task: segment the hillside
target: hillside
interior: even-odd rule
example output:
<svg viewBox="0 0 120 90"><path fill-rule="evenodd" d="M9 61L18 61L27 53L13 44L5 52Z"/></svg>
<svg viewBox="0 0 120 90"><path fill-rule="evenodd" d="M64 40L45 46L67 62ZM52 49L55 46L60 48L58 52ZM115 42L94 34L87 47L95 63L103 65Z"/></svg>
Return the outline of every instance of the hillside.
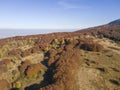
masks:
<svg viewBox="0 0 120 90"><path fill-rule="evenodd" d="M11 37L11 38L0 39L0 90L120 90L120 35L120 25L107 25L109 24L101 26L75 31L77 32L70 32L56 33L36 35Z"/></svg>
<svg viewBox="0 0 120 90"><path fill-rule="evenodd" d="M79 30L75 32L80 33L87 35L91 35L97 37L102 37L100 38L104 37L112 40L117 42L118 41L119 43L120 39L120 25L112 25L106 24L108 25L97 26L99 27L94 27L82 30Z"/></svg>
<svg viewBox="0 0 120 90"><path fill-rule="evenodd" d="M113 21L108 24L110 25L120 25L120 19Z"/></svg>

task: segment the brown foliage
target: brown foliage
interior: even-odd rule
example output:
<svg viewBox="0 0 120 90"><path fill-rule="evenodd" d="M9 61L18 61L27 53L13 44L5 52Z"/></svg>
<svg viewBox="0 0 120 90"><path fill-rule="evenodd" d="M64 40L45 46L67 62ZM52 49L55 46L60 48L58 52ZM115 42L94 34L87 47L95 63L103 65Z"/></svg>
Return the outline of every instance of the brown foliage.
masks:
<svg viewBox="0 0 120 90"><path fill-rule="evenodd" d="M21 49L12 49L12 50L8 52L8 55L12 55L13 56L21 54Z"/></svg>
<svg viewBox="0 0 120 90"><path fill-rule="evenodd" d="M55 50L57 51L51 50L50 53L50 57L48 61L48 66L52 69L54 70L50 72L53 72L52 77L52 83L51 83L48 85L44 87L40 88L40 90L75 90L75 84L74 73L76 73L78 66L78 65L80 58L79 53L79 49L76 49L76 46L78 46L83 49L91 51L101 51L103 50L103 46L99 44L94 42L93 39L89 39L88 38L84 39L66 39L67 41L66 45L63 45L60 47ZM62 53L55 53L60 49L61 49L62 46L64 46L64 49L62 49ZM55 56L58 54L59 54L59 56L56 60Z"/></svg>
<svg viewBox="0 0 120 90"><path fill-rule="evenodd" d="M69 44L65 46L65 50L68 51L74 50L73 49L74 46L71 44Z"/></svg>
<svg viewBox="0 0 120 90"><path fill-rule="evenodd" d="M91 51L99 52L103 50L104 48L102 45L97 43L92 40L94 39L88 38L83 38L85 39L81 39L77 40L80 41L75 45L78 47L80 47L80 49Z"/></svg>
<svg viewBox="0 0 120 90"><path fill-rule="evenodd" d="M102 45L95 43L89 43L85 42L87 43L82 44L80 48L85 50L98 52L102 51L104 49Z"/></svg>
<svg viewBox="0 0 120 90"><path fill-rule="evenodd" d="M30 55L30 54L39 52L41 50L39 46L37 45L33 47L26 50L22 51L21 56L24 57Z"/></svg>
<svg viewBox="0 0 120 90"><path fill-rule="evenodd" d="M31 63L29 60L25 60L27 61L22 62L22 64L19 69L21 73L24 73L28 66L32 64Z"/></svg>
<svg viewBox="0 0 120 90"><path fill-rule="evenodd" d="M1 48L7 43L7 39L0 39L0 48Z"/></svg>
<svg viewBox="0 0 120 90"><path fill-rule="evenodd" d="M33 47L31 52L34 53L36 53L40 51L40 49L38 45Z"/></svg>
<svg viewBox="0 0 120 90"><path fill-rule="evenodd" d="M116 26L104 25L106 26L102 26L94 28L89 28L89 29L71 33L56 33L40 35L34 35L23 37L17 37L0 40L0 47L1 47L9 42L13 40L15 41L22 40L27 40L25 41L32 39L35 43L35 47L33 47L27 50L19 52L21 51L18 49L11 50L8 54L11 55L16 55L20 54L24 57L30 55L30 54L39 52L40 49L44 51L46 50L50 52L49 53L50 55L48 56L49 60L48 59L47 65L50 67L52 75L51 74L52 82L51 83L44 87L40 88L40 90L74 90L75 85L74 74L77 70L79 59L79 53L76 49L76 45L77 46L82 49L92 51L101 51L103 50L103 46L94 42L92 41L94 40L89 40L84 38L82 39L74 39L75 36L80 37L82 32L82 34L90 35L97 36L98 36L101 38L106 37L116 41L119 41L120 39L120 26ZM21 72L25 74L28 78L32 78L37 76L37 74L41 71L41 67L42 68L40 64L31 64L31 62L30 61L26 61L24 62L23 62L19 69L20 71ZM7 70L6 66L0 63L0 74L6 72ZM9 63L10 62L6 60L4 63L5 64ZM51 45L53 44L57 45L57 49L55 45L55 48L54 49L54 45ZM45 49L49 47L53 47L48 49ZM1 88L0 90L2 90ZM78 33L79 32L81 33Z"/></svg>
<svg viewBox="0 0 120 90"><path fill-rule="evenodd" d="M8 69L6 65L1 61L0 62L0 74L2 74L8 71Z"/></svg>
<svg viewBox="0 0 120 90"><path fill-rule="evenodd" d="M49 50L49 59L47 63L48 66L51 66L55 61L55 57L57 53L58 52L54 49L50 49L52 50Z"/></svg>
<svg viewBox="0 0 120 90"><path fill-rule="evenodd" d="M30 55L32 53L32 49L30 49L32 48L28 49L22 52L21 55L23 57Z"/></svg>
<svg viewBox="0 0 120 90"><path fill-rule="evenodd" d="M55 68L52 80L53 80L53 83L49 85L45 86L47 87L40 88L40 90L75 90L75 80L74 76L75 77L74 73L76 73L78 67L78 63L80 59L79 56L79 54L77 50L73 50L72 48L68 49L66 50L68 51L63 51L63 53L61 55L59 60L57 62L56 60L55 67ZM68 47L72 47L70 46L68 45Z"/></svg>
<svg viewBox="0 0 120 90"><path fill-rule="evenodd" d="M10 89L10 85L7 80L3 80L5 79L1 80L0 81L0 90L9 90Z"/></svg>
<svg viewBox="0 0 120 90"><path fill-rule="evenodd" d="M97 44L96 47L96 51L99 52L104 50L104 48L101 44Z"/></svg>
<svg viewBox="0 0 120 90"><path fill-rule="evenodd" d="M51 66L55 61L54 57L52 57L48 60L47 65L50 66Z"/></svg>
<svg viewBox="0 0 120 90"><path fill-rule="evenodd" d="M87 33L89 35L97 36L101 38L101 37L105 37L115 41L120 41L120 25L102 25L104 26L93 27L95 28L90 28L78 31L75 31L78 33L79 32L83 34Z"/></svg>
<svg viewBox="0 0 120 90"><path fill-rule="evenodd" d="M57 53L58 52L54 49L50 49L52 50L49 50L50 57L54 57Z"/></svg>
<svg viewBox="0 0 120 90"><path fill-rule="evenodd" d="M25 75L29 78L36 78L37 77L39 72L41 72L42 68L41 64L39 63L37 64L32 64L29 66L28 67L25 73L27 74Z"/></svg>
<svg viewBox="0 0 120 90"><path fill-rule="evenodd" d="M11 61L10 59L3 59L2 62L3 64L8 65L12 62Z"/></svg>

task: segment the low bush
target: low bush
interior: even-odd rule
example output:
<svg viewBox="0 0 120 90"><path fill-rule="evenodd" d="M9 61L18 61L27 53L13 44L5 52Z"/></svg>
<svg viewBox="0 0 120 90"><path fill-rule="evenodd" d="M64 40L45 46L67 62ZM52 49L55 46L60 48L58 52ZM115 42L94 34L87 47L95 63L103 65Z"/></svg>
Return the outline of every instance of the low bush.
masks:
<svg viewBox="0 0 120 90"><path fill-rule="evenodd" d="M42 71L42 67L40 63L36 64L32 64L29 66L28 67L26 71L25 72L25 73L28 78L32 78L36 79L37 78L39 73Z"/></svg>

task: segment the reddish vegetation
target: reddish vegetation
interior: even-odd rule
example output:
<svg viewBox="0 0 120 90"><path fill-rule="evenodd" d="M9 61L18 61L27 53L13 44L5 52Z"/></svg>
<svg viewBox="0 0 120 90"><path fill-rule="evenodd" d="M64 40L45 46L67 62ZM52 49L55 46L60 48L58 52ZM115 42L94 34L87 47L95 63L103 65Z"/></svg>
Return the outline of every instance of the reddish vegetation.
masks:
<svg viewBox="0 0 120 90"><path fill-rule="evenodd" d="M74 49L67 48L67 51L63 51L63 53L59 56L61 57L57 60L58 61L54 60L54 67L52 79L52 84L45 86L47 87L40 88L40 90L75 90L75 77L74 73L76 73L78 66L78 65L80 58L78 51ZM66 46L69 47L71 47L71 45Z"/></svg>
<svg viewBox="0 0 120 90"><path fill-rule="evenodd" d="M54 62L55 61L54 57L51 57L47 63L48 66L51 66Z"/></svg>
<svg viewBox="0 0 120 90"><path fill-rule="evenodd" d="M47 63L50 69L52 69L51 74L52 72L51 76L52 74L51 78L52 77L50 81L50 82L51 83L46 86L40 88L40 90L75 90L75 77L74 73L78 72L77 71L78 64L80 59L79 52L80 54L79 49L76 49L76 47L86 50L91 51L96 51L98 52L103 50L103 46L94 42L92 39L72 39L74 38L68 39L66 38L65 40L64 38L65 44L62 44L64 45L59 44L59 48L54 49L50 49L49 52L49 59ZM58 40L58 44L59 42L60 41L62 40ZM62 51L60 54L59 50ZM51 44L55 44L54 42ZM56 57L57 55L57 59Z"/></svg>
<svg viewBox="0 0 120 90"><path fill-rule="evenodd" d="M80 48L86 50L90 51L94 51L99 52L103 50L105 48L101 45L96 43L92 43L84 42L86 43L82 44Z"/></svg>
<svg viewBox="0 0 120 90"><path fill-rule="evenodd" d="M28 77L29 78L36 78L38 74L39 73L40 73L42 69L43 69L41 64L40 63L36 64L30 64L32 63L28 60L27 60L23 62L19 69L21 73Z"/></svg>
<svg viewBox="0 0 120 90"><path fill-rule="evenodd" d="M0 74L2 74L6 72L8 71L6 70L8 70L6 65L2 63L4 62L0 61Z"/></svg>
<svg viewBox="0 0 120 90"><path fill-rule="evenodd" d="M102 26L91 28L85 29L71 33L69 32L70 33L63 32L65 33L56 33L46 34L42 35L42 34L37 35L23 36L18 36L10 38L2 39L0 39L0 48L4 45L11 40L16 40L14 41L23 40L27 40L27 41L31 40L35 41L35 45L37 45L42 49L44 49L47 45L51 43L52 40L58 38L56 39L67 38L75 36L80 36L82 34L91 34L95 36L97 35L100 36L102 35L103 36L117 41L120 40L120 30L119 32L120 28L120 25L104 25Z"/></svg>
<svg viewBox="0 0 120 90"><path fill-rule="evenodd" d="M57 53L58 52L54 49L52 49L49 51L50 57L54 57Z"/></svg>
<svg viewBox="0 0 120 90"><path fill-rule="evenodd" d="M1 48L7 43L7 39L0 39L0 48Z"/></svg>
<svg viewBox="0 0 120 90"><path fill-rule="evenodd" d="M32 64L31 63L29 60L27 60L23 62L19 69L21 73L24 73L28 66Z"/></svg>
<svg viewBox="0 0 120 90"><path fill-rule="evenodd" d="M97 27L95 28L91 28L84 30L79 31L71 33L56 33L41 35L35 35L23 37L16 37L0 40L0 48L8 42L9 42L12 40L16 41L21 40L21 41L24 40L28 41L31 40L34 42L34 47L32 47L28 49L23 51L19 49L14 49L8 52L8 55L12 55L14 56L19 55L23 56L21 58L28 56L34 53L38 53L42 49L46 57L44 63L45 61L45 64L48 68L48 72L44 74L48 78L44 81L48 83L47 84L40 86L39 90L75 90L76 85L75 80L75 74L77 71L80 58L80 49L91 51L99 52L103 50L104 48L103 46L93 41L93 39L89 38L83 38L87 35L92 35L96 37L96 36L101 38L106 37L116 41L120 41L120 26L116 25L106 25L104 26ZM43 68L42 69L42 65L40 63L36 64L32 64L29 60L27 60L23 62L19 68L20 72L29 78L37 78L39 73L41 73ZM7 65L11 62L9 59L5 59L0 62L0 74L1 74L7 71L7 69L6 65ZM5 89L1 89L1 87L7 86L7 82L3 80L4 81L0 81L0 86L0 90L4 90ZM81 34L84 34L83 37L81 37Z"/></svg>
<svg viewBox="0 0 120 90"><path fill-rule="evenodd" d="M53 33L51 34L43 35L39 36L39 38L35 40L35 45L39 45L39 47L43 50L45 50L47 46L51 44L53 40L54 42L55 39L59 39L57 40L61 39L68 38L76 36L79 36L81 34L73 33Z"/></svg>
<svg viewBox="0 0 120 90"><path fill-rule="evenodd" d="M55 55L56 57L57 51L55 49L51 49L49 52L50 56L50 58L47 63L49 67L50 66L52 65L50 64L53 64L55 60Z"/></svg>
<svg viewBox="0 0 120 90"><path fill-rule="evenodd" d="M0 90L9 90L10 88L10 86L8 82L6 81L8 80L0 80Z"/></svg>
<svg viewBox="0 0 120 90"><path fill-rule="evenodd" d="M3 59L1 62L6 65L9 65L11 62L11 60L9 59Z"/></svg>
<svg viewBox="0 0 120 90"><path fill-rule="evenodd" d="M36 53L40 51L40 49L38 45L37 45L33 47L31 53Z"/></svg>
<svg viewBox="0 0 120 90"><path fill-rule="evenodd" d="M22 52L21 56L24 57L30 55L32 51L31 47L30 49L29 49L22 51Z"/></svg>
<svg viewBox="0 0 120 90"><path fill-rule="evenodd" d="M25 73L27 74L25 75L29 78L36 78L41 71L42 70L42 66L39 62L38 64L33 64L29 65Z"/></svg>
<svg viewBox="0 0 120 90"><path fill-rule="evenodd" d="M85 30L75 31L78 33L79 32L85 34L96 36L101 37L105 37L111 39L115 41L120 41L120 25L105 25L101 26L92 28L84 29Z"/></svg>
<svg viewBox="0 0 120 90"><path fill-rule="evenodd" d="M50 72L52 73L51 76L52 77L49 84L46 86L40 88L40 90L75 90L75 77L74 73L76 73L78 65L80 58L79 53L80 53L79 51L80 48L83 49L91 51L101 51L103 50L103 46L94 42L92 39L79 39L81 38L74 39L69 37L69 40L68 38L64 39L65 43L63 44L59 43L61 42L61 39L52 40L51 43L52 41L51 45L57 45L59 46L55 49L53 49L54 47L48 51L47 55L49 55L49 59L47 63L47 64L52 71ZM79 49L76 49L77 46Z"/></svg>
<svg viewBox="0 0 120 90"><path fill-rule="evenodd" d="M19 55L21 53L21 49L13 49L7 53L9 54L7 55L14 55L12 56Z"/></svg>
<svg viewBox="0 0 120 90"><path fill-rule="evenodd" d="M37 52L41 51L41 50L38 45L35 46L26 50L22 51L21 56L24 57L28 56L33 53L37 53Z"/></svg>

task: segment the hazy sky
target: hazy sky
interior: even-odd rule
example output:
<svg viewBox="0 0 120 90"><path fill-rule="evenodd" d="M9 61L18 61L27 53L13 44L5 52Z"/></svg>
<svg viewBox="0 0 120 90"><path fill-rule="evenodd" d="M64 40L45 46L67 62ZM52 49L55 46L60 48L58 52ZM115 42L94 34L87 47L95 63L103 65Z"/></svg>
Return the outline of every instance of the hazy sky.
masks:
<svg viewBox="0 0 120 90"><path fill-rule="evenodd" d="M0 28L15 29L75 29L84 28L92 26L95 26L108 23L110 21L120 18L120 10L119 12L120 6L120 0L0 0ZM0 32L1 34L3 30L0 30Z"/></svg>

